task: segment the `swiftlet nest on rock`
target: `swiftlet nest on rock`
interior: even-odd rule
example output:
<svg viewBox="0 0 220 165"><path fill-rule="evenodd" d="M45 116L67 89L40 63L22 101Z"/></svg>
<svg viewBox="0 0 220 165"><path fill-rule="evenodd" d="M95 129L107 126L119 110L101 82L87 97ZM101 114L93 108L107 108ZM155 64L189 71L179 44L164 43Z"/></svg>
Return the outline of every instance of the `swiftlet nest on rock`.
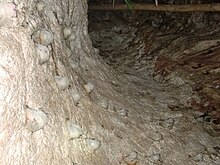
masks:
<svg viewBox="0 0 220 165"><path fill-rule="evenodd" d="M67 121L67 127L68 133L70 140L80 137L82 134L83 136L83 131L81 127L81 126L75 124L70 121Z"/></svg>
<svg viewBox="0 0 220 165"><path fill-rule="evenodd" d="M69 79L67 77L63 76L55 76L55 80L58 85L61 91L62 90L63 91L68 88L68 87L70 83Z"/></svg>
<svg viewBox="0 0 220 165"><path fill-rule="evenodd" d="M51 33L49 30L45 29L41 29L33 33L32 38L36 43L41 44L45 46L46 46L50 45L53 41L54 38L53 37L52 31Z"/></svg>

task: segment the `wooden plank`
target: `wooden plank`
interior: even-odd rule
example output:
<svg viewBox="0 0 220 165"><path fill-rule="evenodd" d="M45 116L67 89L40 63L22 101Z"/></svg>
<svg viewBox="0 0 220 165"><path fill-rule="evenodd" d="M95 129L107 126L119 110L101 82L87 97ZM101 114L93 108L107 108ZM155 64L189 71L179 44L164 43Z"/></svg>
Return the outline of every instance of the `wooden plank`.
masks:
<svg viewBox="0 0 220 165"><path fill-rule="evenodd" d="M131 10L140 10L153 11L157 11L176 12L193 12L197 11L204 12L219 12L220 10L220 3L206 4L196 4L178 5L165 5L163 4L156 6L153 4L142 3L140 4L133 4L133 9ZM114 5L116 6L105 4L107 5L89 5L89 10L130 10L126 4L120 4Z"/></svg>

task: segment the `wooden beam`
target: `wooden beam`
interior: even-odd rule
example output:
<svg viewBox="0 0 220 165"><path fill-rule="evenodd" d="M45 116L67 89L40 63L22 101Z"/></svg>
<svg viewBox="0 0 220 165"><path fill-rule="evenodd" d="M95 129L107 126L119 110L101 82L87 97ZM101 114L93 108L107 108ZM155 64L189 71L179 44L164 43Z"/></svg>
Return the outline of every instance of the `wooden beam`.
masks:
<svg viewBox="0 0 220 165"><path fill-rule="evenodd" d="M204 12L219 12L220 10L220 3L206 4L197 4L179 5L165 5L163 4L156 6L153 4L141 3L143 4L133 4L133 9L131 10L141 10L154 11L158 11L177 12L193 12L197 11ZM130 10L126 4L118 4L113 7L113 5L109 5L107 4L105 5L89 5L89 10Z"/></svg>

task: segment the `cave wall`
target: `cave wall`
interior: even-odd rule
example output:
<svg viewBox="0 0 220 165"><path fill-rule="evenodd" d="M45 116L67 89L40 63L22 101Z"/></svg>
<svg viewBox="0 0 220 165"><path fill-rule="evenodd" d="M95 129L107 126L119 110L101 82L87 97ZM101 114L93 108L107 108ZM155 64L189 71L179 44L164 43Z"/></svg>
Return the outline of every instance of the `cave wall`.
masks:
<svg viewBox="0 0 220 165"><path fill-rule="evenodd" d="M132 11L90 11L89 16L89 30L94 46L100 50L100 54L106 62L109 65L123 75L136 86L136 90L140 92L136 96L140 100L166 105L172 111L190 112L193 117L191 120L195 121L199 121L204 131L212 136L219 137L219 88L218 84L219 76L218 70L219 66L219 21L219 13L205 13L201 12L183 13L158 12L142 11Z"/></svg>
<svg viewBox="0 0 220 165"><path fill-rule="evenodd" d="M140 79L147 79L147 77L154 77L155 81L178 88L182 88L183 94L179 94L179 102L184 106L203 113L207 113L208 117L212 116L214 124L219 122L219 89L218 84L219 75L218 71L219 65L219 34L219 13L206 13L202 12L186 13L155 12L145 11L131 11L126 12L114 11L108 11L104 12L96 11L90 13L90 35L95 47L100 48L100 55L104 58L107 63L120 72L124 74L130 74L134 75ZM141 85L136 82L139 89Z"/></svg>
<svg viewBox="0 0 220 165"><path fill-rule="evenodd" d="M87 4L86 0L64 1L56 1L16 0L13 5L10 1L1 1L0 6L1 21L0 32L0 53L1 57L0 74L0 90L1 94L0 103L0 164L80 164L96 165L111 164L184 164L195 164L200 161L209 164L217 162L216 138L202 132L202 127L198 123L194 123L191 116L186 113L168 111L167 107L162 103L149 98L141 100L136 86L125 77L107 65L98 54L99 50L93 48L92 43L88 35ZM10 10L2 10L6 8Z"/></svg>
<svg viewBox="0 0 220 165"><path fill-rule="evenodd" d="M16 1L17 16L11 20L10 12L5 11L1 16L6 18L8 22L3 23L1 27L1 97L1 157L0 164L73 164L79 162L83 162L83 164L98 164L104 162L109 162L105 158L106 153L102 152L100 156L94 158L94 154L87 145L87 140L93 138L101 141L101 137L93 132L96 128L94 124L95 119L89 120L95 113L95 108L91 105L89 93L90 87L86 90L84 86L91 81L95 85L92 79L88 78L100 73L92 71L86 74L87 69L95 69L98 65L93 64L98 60L90 60L92 56L95 52L87 35L87 1L68 1L64 2L58 1ZM76 129L73 124L83 126L84 136L75 140L71 140ZM64 40L63 29L67 26L71 27L72 38L67 41ZM77 67L74 71L70 65L77 66L79 62L79 57L81 61L80 64L84 68L81 68L81 74L77 73ZM85 104L81 104L77 107L78 102L74 96L78 94L74 90L81 92L80 98ZM37 34L42 29L50 33L43 34ZM45 60L48 50L50 58ZM53 40L51 44L49 41L52 33ZM1 10L3 10L6 5L2 3ZM69 59L76 59L74 62ZM13 21L13 25L8 23Z"/></svg>

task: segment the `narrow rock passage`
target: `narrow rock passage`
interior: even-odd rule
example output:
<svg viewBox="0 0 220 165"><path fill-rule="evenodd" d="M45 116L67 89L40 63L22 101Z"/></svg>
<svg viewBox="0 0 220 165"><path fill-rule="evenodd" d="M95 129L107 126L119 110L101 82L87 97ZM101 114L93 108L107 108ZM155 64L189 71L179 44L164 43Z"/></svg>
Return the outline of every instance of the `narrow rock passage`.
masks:
<svg viewBox="0 0 220 165"><path fill-rule="evenodd" d="M209 155L214 146L219 146L219 138L220 132L219 119L219 95L219 81L220 83L219 64L220 60L219 45L220 40L219 31L218 14L206 14L202 13L184 14L158 13L148 12L101 12L89 11L89 26L90 36L94 46L99 50L99 54L110 67L121 74L124 85L129 86L130 90L129 96L137 101L146 111L137 113L146 123L137 122L141 128L145 126L150 127L157 132L161 132L165 137L167 142L164 146L160 144L160 151L167 147L166 144L173 141L177 140L175 145L179 145L188 156L188 157L195 161L187 164L193 164L198 162L201 164L219 164L219 154ZM201 86L204 88L211 84L215 84L214 89L205 92L195 88ZM209 56L210 62L206 64L206 59L201 57L200 54L208 54L214 52L218 52ZM157 126L161 126L169 131L165 133ZM199 70L202 65L203 69Z"/></svg>

